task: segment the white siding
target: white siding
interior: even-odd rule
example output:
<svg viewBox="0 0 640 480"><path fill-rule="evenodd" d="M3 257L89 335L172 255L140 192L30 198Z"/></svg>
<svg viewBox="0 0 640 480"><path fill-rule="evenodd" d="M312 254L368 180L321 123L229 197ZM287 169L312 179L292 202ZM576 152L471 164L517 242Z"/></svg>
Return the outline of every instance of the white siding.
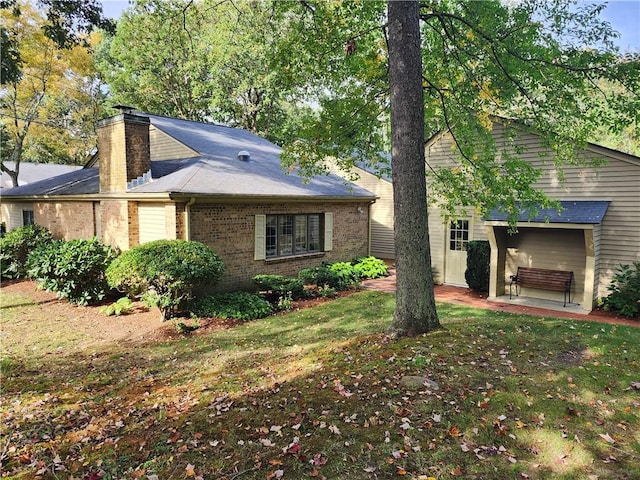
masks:
<svg viewBox="0 0 640 480"><path fill-rule="evenodd" d="M140 244L156 240L167 239L167 227L165 205L163 204L138 204L139 226L139 242Z"/></svg>
<svg viewBox="0 0 640 480"><path fill-rule="evenodd" d="M23 226L23 210L34 210L33 204L29 203L17 202L15 203L3 201L0 203L1 221L5 223L7 231Z"/></svg>
<svg viewBox="0 0 640 480"><path fill-rule="evenodd" d="M358 169L359 178L355 183L373 193L378 197L375 203L371 205L370 210L371 231L370 254L376 257L384 259L395 259L394 224L393 184L390 181L383 179L363 170Z"/></svg>
<svg viewBox="0 0 640 480"><path fill-rule="evenodd" d="M151 124L149 133L150 137L150 155L152 161L159 160L191 158L199 155L199 153L158 129Z"/></svg>

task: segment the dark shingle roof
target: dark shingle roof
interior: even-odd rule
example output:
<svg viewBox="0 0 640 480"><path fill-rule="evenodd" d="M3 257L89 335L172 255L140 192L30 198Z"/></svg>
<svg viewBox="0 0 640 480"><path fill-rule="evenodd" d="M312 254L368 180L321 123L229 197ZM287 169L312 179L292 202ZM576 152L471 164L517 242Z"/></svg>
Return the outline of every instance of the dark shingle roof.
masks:
<svg viewBox="0 0 640 480"><path fill-rule="evenodd" d="M63 174L81 169L81 166L44 163L20 162L19 184L20 186L36 182ZM6 189L13 188L11 180L7 173L2 172L1 176L0 189ZM15 163L8 160L5 164L9 170L15 170Z"/></svg>
<svg viewBox="0 0 640 480"><path fill-rule="evenodd" d="M610 201L559 201L563 209L559 212L554 209L544 209L540 208L535 216L530 217L530 210L522 209L517 222L550 223L577 224L600 224L607 211ZM494 209L485 219L489 221L507 221L507 215Z"/></svg>
<svg viewBox="0 0 640 480"><path fill-rule="evenodd" d="M29 184L2 191L2 197L21 196L58 195L80 195L98 193L99 185L98 168L87 168L78 170Z"/></svg>
<svg viewBox="0 0 640 480"><path fill-rule="evenodd" d="M130 193L140 194L153 193L211 195L289 197L332 198L351 198L374 199L375 195L356 185L348 182L336 175L319 176L307 180L293 173L288 173L281 167L280 158L281 148L265 139L245 130L166 117L148 115L152 125L199 153L202 156L179 160L166 159L152 162L152 181L129 189ZM67 195L97 194L99 190L98 168L89 168L77 172L3 192L7 196ZM249 152L250 160L238 160L238 152L243 150Z"/></svg>

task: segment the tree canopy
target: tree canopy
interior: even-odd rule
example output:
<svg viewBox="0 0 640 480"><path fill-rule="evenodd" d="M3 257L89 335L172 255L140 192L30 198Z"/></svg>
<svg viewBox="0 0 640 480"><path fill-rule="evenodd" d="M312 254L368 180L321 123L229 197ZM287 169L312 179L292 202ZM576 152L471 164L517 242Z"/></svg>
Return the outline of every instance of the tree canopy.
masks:
<svg viewBox="0 0 640 480"><path fill-rule="evenodd" d="M102 116L100 101L101 91L95 75L94 63L90 52L84 45L75 45L68 48L61 48L48 37L44 28L48 21L39 11L27 4L21 4L17 15L14 8L1 10L3 25L12 31L21 63L19 74L7 78L0 96L0 104L2 135L2 171L8 173L16 187L21 161L67 163L82 164L95 146L95 121ZM99 37L94 37L92 41L97 43Z"/></svg>
<svg viewBox="0 0 640 480"><path fill-rule="evenodd" d="M273 5L269 2L236 1L232 2L206 1L185 3L178 0L144 0L138 2L121 16L116 35L106 40L99 53L99 67L108 85L114 102L132 105L144 111L200 121L213 121L248 129L280 144L293 137L298 116L306 107L296 105L293 96L293 86L284 82L282 72L272 68L275 37L286 34L286 26L274 14Z"/></svg>
<svg viewBox="0 0 640 480"><path fill-rule="evenodd" d="M426 138L446 129L454 136L459 169L428 171L434 195L451 215L461 206L474 205L485 211L496 207L509 208L512 214L517 202L544 203L548 201L541 192L531 189L539 173L517 156L515 145L496 146L491 139L491 125L496 117L515 120L517 126L534 129L554 152L552 160L560 166L577 160L576 153L595 132L605 130L613 135L638 125L640 106L640 57L636 54L621 54L612 42L617 33L598 16L605 4L590 5L568 0L505 2L498 1L456 2L444 0L420 3L423 84ZM336 158L347 169L358 159L371 163L385 161L383 152L388 152L388 38L384 2L306 2L278 2L276 7L286 11L293 33L279 42L279 57L296 81L315 89L319 109L315 118L307 117L299 139L287 148L284 157L288 165L298 165L310 175L322 171L326 157ZM602 81L612 86L609 90L601 88Z"/></svg>

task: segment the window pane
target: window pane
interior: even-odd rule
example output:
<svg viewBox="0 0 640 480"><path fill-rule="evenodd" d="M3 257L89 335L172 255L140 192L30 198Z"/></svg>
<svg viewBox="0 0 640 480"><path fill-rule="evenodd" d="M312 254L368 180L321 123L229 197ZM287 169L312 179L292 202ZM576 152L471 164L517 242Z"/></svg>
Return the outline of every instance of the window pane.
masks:
<svg viewBox="0 0 640 480"><path fill-rule="evenodd" d="M467 244L469 240L469 220L463 220L461 221L450 222L450 250L461 251L467 251Z"/></svg>
<svg viewBox="0 0 640 480"><path fill-rule="evenodd" d="M22 211L23 221L23 225L31 225L35 223L34 220L34 214L33 210L24 210Z"/></svg>
<svg viewBox="0 0 640 480"><path fill-rule="evenodd" d="M308 215L308 251L312 252L316 252L321 250L321 236L320 234L321 230L320 225L321 225L319 213L313 215Z"/></svg>
<svg viewBox="0 0 640 480"><path fill-rule="evenodd" d="M295 253L303 253L307 251L307 216L297 215L295 218Z"/></svg>
<svg viewBox="0 0 640 480"><path fill-rule="evenodd" d="M274 216L267 216L266 223L266 257L272 257L277 256L277 216L273 215Z"/></svg>
<svg viewBox="0 0 640 480"><path fill-rule="evenodd" d="M278 241L279 243L279 255L289 255L293 254L293 229L294 217L291 215L283 215L278 217L279 221Z"/></svg>

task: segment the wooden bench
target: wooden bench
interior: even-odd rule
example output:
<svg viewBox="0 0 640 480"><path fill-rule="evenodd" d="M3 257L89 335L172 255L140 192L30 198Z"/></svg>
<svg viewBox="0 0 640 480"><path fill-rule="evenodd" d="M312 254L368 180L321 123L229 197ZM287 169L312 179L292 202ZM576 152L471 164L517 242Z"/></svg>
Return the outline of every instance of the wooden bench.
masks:
<svg viewBox="0 0 640 480"><path fill-rule="evenodd" d="M518 267L516 275L511 275L510 292L510 300L512 297L512 286L515 286L516 296L519 296L518 287L525 287L555 291L562 291L564 294L564 305L566 308L567 300L571 303L571 288L573 280L573 271L566 271L536 268Z"/></svg>

